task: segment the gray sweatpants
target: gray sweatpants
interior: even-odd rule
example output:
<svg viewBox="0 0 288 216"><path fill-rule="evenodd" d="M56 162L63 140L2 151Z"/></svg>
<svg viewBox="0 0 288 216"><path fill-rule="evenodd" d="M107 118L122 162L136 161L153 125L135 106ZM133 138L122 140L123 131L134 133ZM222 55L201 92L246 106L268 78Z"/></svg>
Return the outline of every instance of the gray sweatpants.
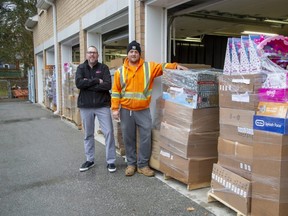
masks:
<svg viewBox="0 0 288 216"><path fill-rule="evenodd" d="M126 157L127 161L127 165L132 165L137 166L141 168L149 165L149 161L151 154L151 139L152 121L151 116L150 109L148 109L137 111L132 111L125 109L121 108L120 111L121 127L125 149ZM138 159L137 156L136 143L137 137L136 139L137 127L139 132L139 136Z"/></svg>
<svg viewBox="0 0 288 216"><path fill-rule="evenodd" d="M116 152L114 136L112 121L111 112L109 107L105 107L101 108L80 108L80 112L84 129L84 146L86 158L87 161L94 161L95 157L95 140L94 136L95 128L95 120L97 116L99 123L99 124L104 135L105 140L106 154L106 160L107 164L115 163L116 159Z"/></svg>

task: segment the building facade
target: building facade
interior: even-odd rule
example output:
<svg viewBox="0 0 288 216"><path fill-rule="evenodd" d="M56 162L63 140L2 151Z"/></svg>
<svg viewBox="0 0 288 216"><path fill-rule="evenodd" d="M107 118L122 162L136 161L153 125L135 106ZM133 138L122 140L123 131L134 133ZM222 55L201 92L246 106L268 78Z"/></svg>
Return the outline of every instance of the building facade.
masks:
<svg viewBox="0 0 288 216"><path fill-rule="evenodd" d="M84 1L70 0L39 0L36 6L38 9L38 14L28 19L26 23L27 30L33 31L35 62L35 86L36 90L35 99L36 102L50 109L55 113L81 125L81 121L77 104L78 89L75 87L73 74L75 73L77 65L85 60L85 54L86 50L89 45L95 45L99 51L99 61L109 65L112 70L119 66L126 55L126 47L130 41L135 40L141 43L142 51L142 57L149 61L163 62L167 62L167 11L163 6L155 5L156 1L151 1L151 6L148 1L128 0L88 0ZM161 79L155 81L153 93L154 94L151 105L152 118L156 108L156 99L161 95Z"/></svg>

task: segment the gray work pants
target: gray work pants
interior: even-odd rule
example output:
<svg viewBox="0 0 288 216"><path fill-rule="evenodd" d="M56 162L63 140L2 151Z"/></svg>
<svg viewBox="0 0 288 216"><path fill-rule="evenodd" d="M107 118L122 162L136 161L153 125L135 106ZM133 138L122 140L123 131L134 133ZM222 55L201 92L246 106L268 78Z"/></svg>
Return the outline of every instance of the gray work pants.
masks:
<svg viewBox="0 0 288 216"><path fill-rule="evenodd" d="M121 108L120 111L121 127L125 149L126 157L127 161L127 165L132 165L137 166L141 168L149 165L149 161L151 154L151 139L152 121L151 116L150 109L148 109L137 111L132 111L125 109ZM139 141L138 152L136 148L137 137L136 132L137 134L137 127L139 132ZM139 157L137 159L137 152Z"/></svg>
<svg viewBox="0 0 288 216"><path fill-rule="evenodd" d="M107 164L115 163L116 157L116 152L114 136L112 121L111 112L109 107L104 107L100 108L80 108L80 112L84 129L84 146L86 158L87 161L94 161L95 157L95 140L94 136L95 128L95 120L97 116L102 133L103 132L105 140L106 156L106 160Z"/></svg>

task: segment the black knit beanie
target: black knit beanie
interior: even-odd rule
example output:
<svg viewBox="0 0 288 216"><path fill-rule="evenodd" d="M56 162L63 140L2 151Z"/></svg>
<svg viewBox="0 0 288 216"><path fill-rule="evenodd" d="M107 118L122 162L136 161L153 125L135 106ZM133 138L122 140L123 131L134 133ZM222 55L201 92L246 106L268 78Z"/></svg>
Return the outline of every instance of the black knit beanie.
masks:
<svg viewBox="0 0 288 216"><path fill-rule="evenodd" d="M139 43L138 42L134 40L135 41L133 41L130 43L129 44L127 47L127 54L131 49L136 50L140 53L138 54L141 54L141 48Z"/></svg>

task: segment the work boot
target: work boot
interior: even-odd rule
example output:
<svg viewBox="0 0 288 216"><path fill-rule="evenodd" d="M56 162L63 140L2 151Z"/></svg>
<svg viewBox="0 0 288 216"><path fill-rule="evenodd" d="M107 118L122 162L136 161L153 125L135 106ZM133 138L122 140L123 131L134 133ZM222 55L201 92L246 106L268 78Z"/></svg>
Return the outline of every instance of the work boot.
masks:
<svg viewBox="0 0 288 216"><path fill-rule="evenodd" d="M136 167L132 165L128 165L125 171L125 175L128 176L133 176L135 174L136 168Z"/></svg>
<svg viewBox="0 0 288 216"><path fill-rule="evenodd" d="M142 174L146 176L151 177L155 175L155 172L148 166L144 166L146 167L138 168L137 171L139 174Z"/></svg>

